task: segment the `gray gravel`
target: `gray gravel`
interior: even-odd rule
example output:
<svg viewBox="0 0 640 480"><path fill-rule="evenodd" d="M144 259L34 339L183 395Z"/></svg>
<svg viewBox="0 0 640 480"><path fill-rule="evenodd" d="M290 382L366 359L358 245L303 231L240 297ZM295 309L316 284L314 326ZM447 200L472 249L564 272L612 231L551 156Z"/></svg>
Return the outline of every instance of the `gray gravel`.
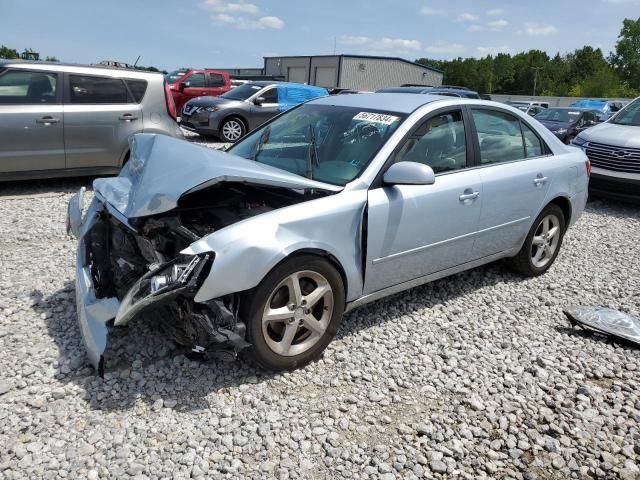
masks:
<svg viewBox="0 0 640 480"><path fill-rule="evenodd" d="M525 280L508 272L498 263L403 293L352 312L322 360L301 370L275 376L254 367L249 361L215 358L205 363L191 361L157 332L151 320L135 324L115 336L105 379L97 378L87 365L75 319L73 288L74 243L64 233L66 201L72 192L91 179L32 182L0 186L0 353L0 479L35 478L382 478L503 478L526 479L567 478L640 478L640 364L639 349L568 329L561 309L575 303L602 304L640 315L640 213L637 207L599 201L590 204L580 223L569 233L555 267L544 277Z"/></svg>

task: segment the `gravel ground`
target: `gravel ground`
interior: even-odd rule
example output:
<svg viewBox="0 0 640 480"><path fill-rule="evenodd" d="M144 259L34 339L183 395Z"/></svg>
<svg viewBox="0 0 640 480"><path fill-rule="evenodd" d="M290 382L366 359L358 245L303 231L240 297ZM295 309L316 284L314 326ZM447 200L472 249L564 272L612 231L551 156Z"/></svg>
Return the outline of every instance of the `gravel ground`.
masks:
<svg viewBox="0 0 640 480"><path fill-rule="evenodd" d="M155 329L152 321L138 322L114 335L105 379L96 377L87 363L76 323L73 288L74 244L64 233L66 202L73 191L90 182L90 178L21 183L0 187L0 291L0 479L35 478L419 478L512 478L516 479L585 478L640 478L640 389L638 348L570 329L561 312L564 306L580 303L607 305L640 315L640 212L637 207L599 201L591 203L579 223L569 233L556 264L546 276L524 280L495 264L408 291L351 312L321 361L291 373L274 375L256 368L248 361L213 358L206 362L190 361Z"/></svg>

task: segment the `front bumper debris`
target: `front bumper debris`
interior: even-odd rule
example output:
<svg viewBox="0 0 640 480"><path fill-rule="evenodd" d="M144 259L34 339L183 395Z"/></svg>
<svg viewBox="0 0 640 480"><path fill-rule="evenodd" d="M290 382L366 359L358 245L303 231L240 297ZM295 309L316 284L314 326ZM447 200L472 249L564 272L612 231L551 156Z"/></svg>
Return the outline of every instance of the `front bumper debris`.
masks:
<svg viewBox="0 0 640 480"><path fill-rule="evenodd" d="M103 356L107 343L107 323L114 318L118 310L120 303L116 297L97 299L87 256L87 247L85 243L85 235L98 220L100 207L97 200L94 199L83 219L81 208L84 188L70 199L68 209L67 224L69 231L78 238L78 244L76 258L76 280L75 284L77 316L79 326L90 362L101 376L104 370L104 361Z"/></svg>
<svg viewBox="0 0 640 480"><path fill-rule="evenodd" d="M245 326L218 298L195 306L193 299L211 269L214 258L213 251L195 255L182 255L162 264L154 264L123 294L116 294L111 288L107 288L111 281L104 273L103 260L96 249L96 231L106 231L102 222L108 223L110 217L122 222L127 220L116 216L112 209L97 193L84 216L81 209L84 188L70 199L67 214L67 230L78 238L76 258L76 280L75 285L77 320L89 360L100 376L104 375L105 355L110 325L125 325L143 313L158 307L167 307L176 314L167 318L173 327L183 328L190 333L187 322L205 331L205 336L189 336L186 344L175 337L171 337L180 344L191 347L196 351L203 351L207 348L230 348L236 352L250 345L244 340ZM99 245L110 244L104 238Z"/></svg>

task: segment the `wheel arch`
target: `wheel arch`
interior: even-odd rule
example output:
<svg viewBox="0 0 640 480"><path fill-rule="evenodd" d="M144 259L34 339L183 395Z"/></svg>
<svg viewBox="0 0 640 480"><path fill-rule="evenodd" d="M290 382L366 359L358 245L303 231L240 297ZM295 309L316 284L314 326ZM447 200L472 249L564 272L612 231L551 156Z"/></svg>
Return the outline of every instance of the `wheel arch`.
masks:
<svg viewBox="0 0 640 480"><path fill-rule="evenodd" d="M563 196L557 196L547 203L545 207L549 205L554 204L558 206L562 211L565 217L565 231L567 230L569 225L571 221L572 211L572 206L570 201L567 197Z"/></svg>
<svg viewBox="0 0 640 480"><path fill-rule="evenodd" d="M347 298L348 290L348 281L345 269L338 259L331 253L329 251L318 248L302 248L292 252L275 265L272 269L293 257L304 255L314 255L325 259L336 268L342 279L343 283L345 298Z"/></svg>

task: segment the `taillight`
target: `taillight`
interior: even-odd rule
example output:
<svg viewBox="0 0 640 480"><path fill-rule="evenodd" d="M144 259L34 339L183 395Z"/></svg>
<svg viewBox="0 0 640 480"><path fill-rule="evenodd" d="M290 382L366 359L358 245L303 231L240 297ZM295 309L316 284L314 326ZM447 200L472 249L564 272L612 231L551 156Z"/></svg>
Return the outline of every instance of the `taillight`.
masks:
<svg viewBox="0 0 640 480"><path fill-rule="evenodd" d="M590 177L591 171L591 164L589 159L588 158L585 162L585 167L587 176Z"/></svg>
<svg viewBox="0 0 640 480"><path fill-rule="evenodd" d="M177 111L173 97L172 93L168 84L165 84L165 96L167 111L170 116L175 120L177 120Z"/></svg>

